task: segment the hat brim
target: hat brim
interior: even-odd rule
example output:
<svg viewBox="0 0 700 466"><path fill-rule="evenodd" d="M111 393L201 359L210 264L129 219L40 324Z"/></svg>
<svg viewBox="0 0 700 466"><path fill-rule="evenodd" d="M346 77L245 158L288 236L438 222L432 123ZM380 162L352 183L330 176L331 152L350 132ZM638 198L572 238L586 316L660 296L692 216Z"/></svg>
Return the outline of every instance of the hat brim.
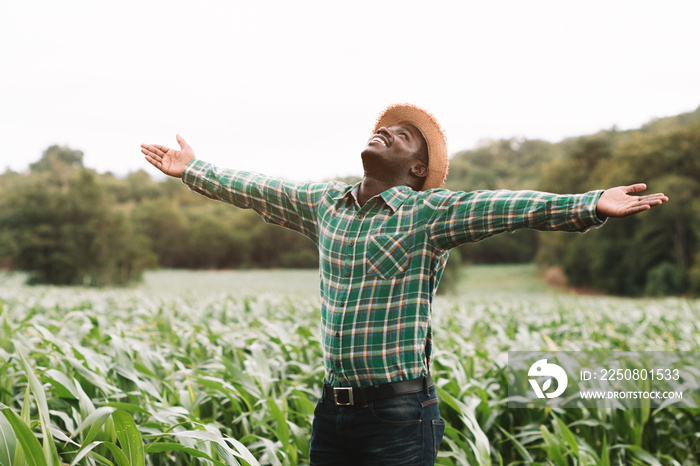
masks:
<svg viewBox="0 0 700 466"><path fill-rule="evenodd" d="M386 108L378 118L374 128L374 134L381 127L387 127L403 123L411 124L420 130L427 143L429 155L428 174L421 189L424 191L430 189L443 187L448 172L449 162L447 154L447 146L445 134L434 116L421 108L412 104L395 104Z"/></svg>

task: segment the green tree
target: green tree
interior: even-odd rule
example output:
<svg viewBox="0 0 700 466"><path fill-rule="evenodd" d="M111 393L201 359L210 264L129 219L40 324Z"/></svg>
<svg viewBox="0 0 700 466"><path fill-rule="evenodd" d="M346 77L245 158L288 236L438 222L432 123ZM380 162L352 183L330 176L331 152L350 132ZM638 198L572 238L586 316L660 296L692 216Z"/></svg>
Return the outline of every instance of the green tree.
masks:
<svg viewBox="0 0 700 466"><path fill-rule="evenodd" d="M215 215L211 213L199 216L191 220L190 234L187 245L194 260L191 266L198 268L238 268L248 266L251 248L251 239L249 234L237 227L235 219L240 217L240 212L227 208L227 212L222 215Z"/></svg>
<svg viewBox="0 0 700 466"><path fill-rule="evenodd" d="M163 267L173 268L182 267L188 267L191 255L187 250L188 238L190 233L187 218L177 203L173 201L168 202L164 201L150 200L134 206L131 216L136 230L146 238L150 250L156 255L158 264Z"/></svg>
<svg viewBox="0 0 700 466"><path fill-rule="evenodd" d="M78 150L73 150L68 147L64 146L53 145L46 149L39 161L30 164L30 169L32 173L50 172L54 174L60 171L71 171L75 169L83 167L83 152Z"/></svg>
<svg viewBox="0 0 700 466"><path fill-rule="evenodd" d="M692 114L653 123L639 131L605 132L567 142L570 152L543 169L543 184L547 190L558 192L574 192L645 181L649 192L663 192L671 198L669 204L631 218L612 220L601 229L584 235L545 235L541 237L537 260L540 265L562 264L570 284L596 287L615 294L631 295L650 294L680 294L695 289L695 277L700 277L698 265L700 242L697 200L700 194L700 109Z"/></svg>
<svg viewBox="0 0 700 466"><path fill-rule="evenodd" d="M29 272L29 283L46 283L64 285L98 285L123 284L138 278L143 269L153 265L152 256L144 246L144 240L130 229L125 215L115 210L105 195L94 173L83 168L73 168L69 170L64 166L56 171L36 169L16 182L13 191L4 190L2 202L2 214L0 218L0 239L6 244L12 245L11 249L6 246L2 248L6 259L12 267Z"/></svg>

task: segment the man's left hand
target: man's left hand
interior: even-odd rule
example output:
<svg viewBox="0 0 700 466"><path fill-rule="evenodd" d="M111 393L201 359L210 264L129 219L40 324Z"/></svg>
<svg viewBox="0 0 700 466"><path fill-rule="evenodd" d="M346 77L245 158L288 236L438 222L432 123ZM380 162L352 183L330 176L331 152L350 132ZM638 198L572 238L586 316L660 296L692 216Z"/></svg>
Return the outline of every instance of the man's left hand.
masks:
<svg viewBox="0 0 700 466"><path fill-rule="evenodd" d="M668 201L668 197L662 193L658 193L641 196L635 196L630 194L642 192L647 188L646 184L642 183L632 185L615 187L605 190L598 200L596 207L597 216L602 220L608 217L612 217L617 218L632 215L644 211Z"/></svg>

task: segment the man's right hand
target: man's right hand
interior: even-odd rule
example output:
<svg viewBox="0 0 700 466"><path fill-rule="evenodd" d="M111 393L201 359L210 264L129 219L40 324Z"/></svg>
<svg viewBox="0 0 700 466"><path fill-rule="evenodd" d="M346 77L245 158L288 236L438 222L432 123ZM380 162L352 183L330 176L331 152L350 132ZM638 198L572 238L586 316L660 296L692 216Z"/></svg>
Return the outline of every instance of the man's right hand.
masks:
<svg viewBox="0 0 700 466"><path fill-rule="evenodd" d="M193 150L190 145L186 143L178 134L176 137L177 141L180 146L180 150L173 149L160 145L141 144L141 150L147 161L167 175L174 177L180 178L184 169L191 160L195 158Z"/></svg>

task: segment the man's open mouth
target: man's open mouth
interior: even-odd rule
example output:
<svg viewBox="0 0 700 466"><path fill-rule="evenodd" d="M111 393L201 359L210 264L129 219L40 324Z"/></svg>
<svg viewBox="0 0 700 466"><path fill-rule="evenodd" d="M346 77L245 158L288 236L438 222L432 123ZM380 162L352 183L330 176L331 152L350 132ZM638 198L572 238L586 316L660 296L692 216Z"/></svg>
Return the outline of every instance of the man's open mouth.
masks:
<svg viewBox="0 0 700 466"><path fill-rule="evenodd" d="M388 147L388 142L383 136L379 135L375 135L370 141L370 143L375 142L382 144L384 147Z"/></svg>

